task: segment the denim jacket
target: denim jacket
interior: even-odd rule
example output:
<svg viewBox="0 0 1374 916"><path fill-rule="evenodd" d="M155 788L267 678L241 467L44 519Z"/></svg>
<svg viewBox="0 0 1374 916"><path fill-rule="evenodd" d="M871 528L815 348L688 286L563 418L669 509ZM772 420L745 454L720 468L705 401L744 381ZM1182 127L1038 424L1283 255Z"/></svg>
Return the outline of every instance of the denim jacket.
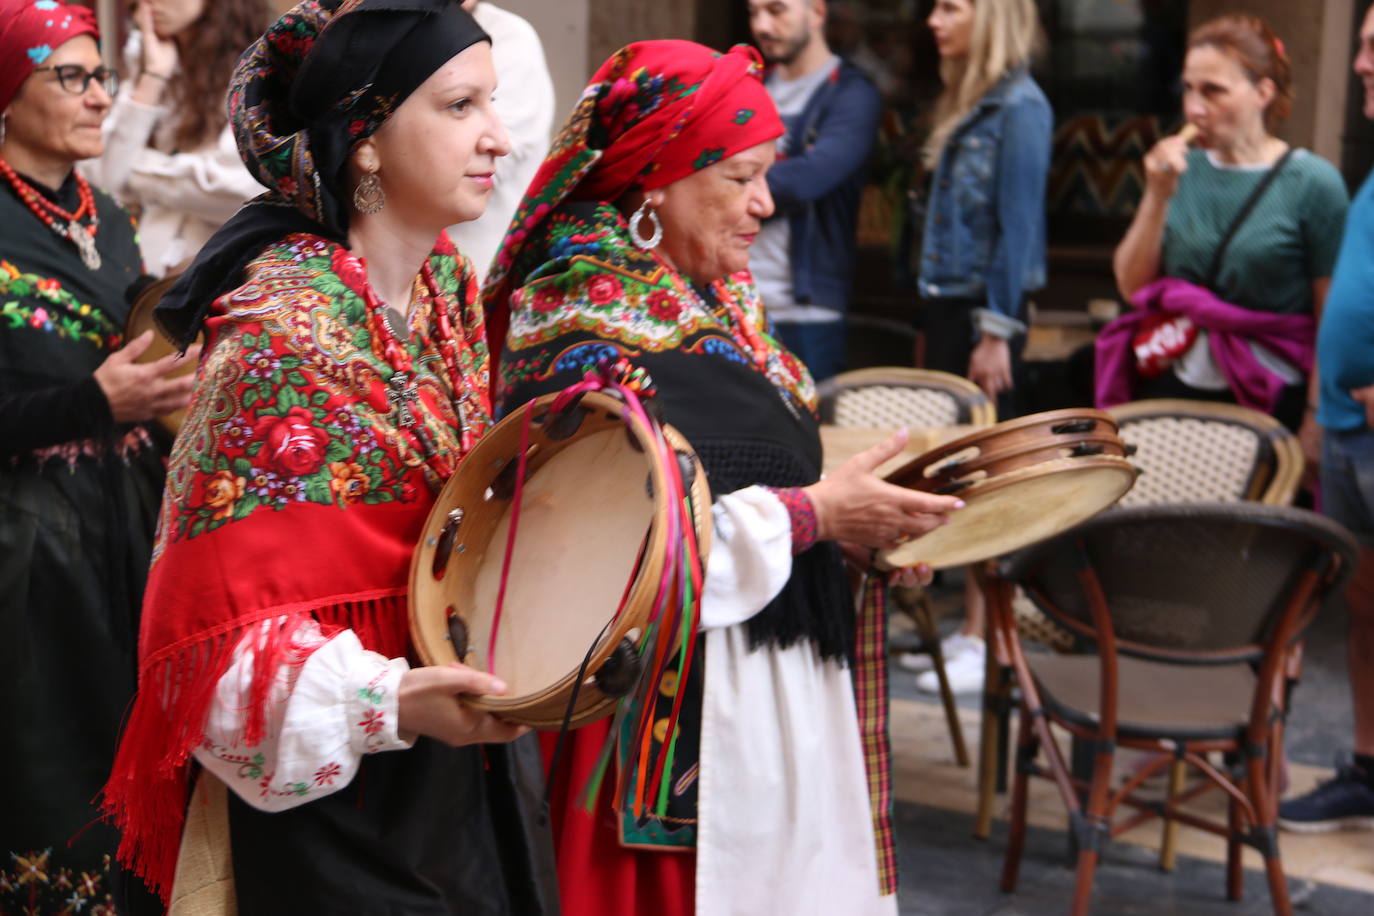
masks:
<svg viewBox="0 0 1374 916"><path fill-rule="evenodd" d="M1025 293L1043 287L1046 276L1045 190L1051 150L1052 112L1044 93L1023 67L1012 71L988 92L951 133L933 176L927 209L918 282L919 293L926 299L979 299L986 304L974 312L979 331L1006 338L1025 329L1022 305Z"/></svg>
<svg viewBox="0 0 1374 916"><path fill-rule="evenodd" d="M848 308L856 258L856 229L862 193L882 111L881 97L867 77L855 65L843 60L830 79L814 92L784 140L778 159L766 176L777 210L772 218L789 220L793 296L797 303L818 305L842 312Z"/></svg>

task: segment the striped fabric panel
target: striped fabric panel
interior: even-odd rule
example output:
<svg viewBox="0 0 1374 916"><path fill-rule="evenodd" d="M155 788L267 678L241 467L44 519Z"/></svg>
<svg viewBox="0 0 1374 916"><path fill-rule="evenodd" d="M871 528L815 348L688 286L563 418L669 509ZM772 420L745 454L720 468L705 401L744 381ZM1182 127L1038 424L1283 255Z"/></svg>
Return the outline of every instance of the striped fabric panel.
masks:
<svg viewBox="0 0 1374 916"><path fill-rule="evenodd" d="M880 888L883 895L896 894L898 878L892 813L892 773L889 722L887 619L887 599L886 576L872 572L866 579L857 621L854 680L857 714L866 769L876 848Z"/></svg>

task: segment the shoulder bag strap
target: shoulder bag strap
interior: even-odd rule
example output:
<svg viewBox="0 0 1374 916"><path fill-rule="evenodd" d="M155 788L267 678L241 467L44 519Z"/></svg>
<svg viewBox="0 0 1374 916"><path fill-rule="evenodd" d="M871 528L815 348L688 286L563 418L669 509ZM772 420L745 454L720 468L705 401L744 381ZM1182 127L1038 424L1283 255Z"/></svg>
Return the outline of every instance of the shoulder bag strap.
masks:
<svg viewBox="0 0 1374 916"><path fill-rule="evenodd" d="M1293 154L1295 148L1290 146L1266 173L1250 194L1226 232L1214 254L1204 286L1213 290L1217 280L1223 257L1233 238L1252 212L1254 208Z"/></svg>

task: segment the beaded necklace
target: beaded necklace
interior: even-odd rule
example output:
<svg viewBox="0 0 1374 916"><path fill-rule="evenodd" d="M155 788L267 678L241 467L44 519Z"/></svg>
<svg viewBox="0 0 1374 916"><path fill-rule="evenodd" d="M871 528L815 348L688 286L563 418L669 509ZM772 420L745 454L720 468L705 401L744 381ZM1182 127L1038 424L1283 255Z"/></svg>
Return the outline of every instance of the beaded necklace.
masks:
<svg viewBox="0 0 1374 916"><path fill-rule="evenodd" d="M0 157L0 171L29 210L55 233L76 245L84 265L92 271L100 269L102 260L95 243L99 220L90 186L79 172L74 172L79 202L76 212L69 212L57 205L20 177L4 159ZM90 222L83 226L81 222L89 216Z"/></svg>
<svg viewBox="0 0 1374 916"><path fill-rule="evenodd" d="M382 357L393 371L387 382L387 395L392 405L397 429L421 454L425 454L431 467L445 479L452 474L458 462L474 446L479 430L475 430L473 421L484 424L491 411L479 393L474 405L474 393L464 382L459 360L459 343L445 306L447 297L440 290L427 259L420 273L430 298L438 333L438 348L446 370L460 429L459 455L451 457L438 448L410 406L419 400L418 387L414 379L414 362L408 349L392 329L384 314L387 307L365 280L363 286L369 331L373 340L381 342ZM356 258L366 277L366 261ZM470 357L470 348L464 338L462 345Z"/></svg>

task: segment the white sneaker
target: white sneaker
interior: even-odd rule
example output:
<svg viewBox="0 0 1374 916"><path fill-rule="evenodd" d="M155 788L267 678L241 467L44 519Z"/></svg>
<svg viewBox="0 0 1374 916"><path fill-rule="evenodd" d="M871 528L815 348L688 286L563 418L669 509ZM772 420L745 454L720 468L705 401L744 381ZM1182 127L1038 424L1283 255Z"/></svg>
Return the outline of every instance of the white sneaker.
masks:
<svg viewBox="0 0 1374 916"><path fill-rule="evenodd" d="M985 656L986 648L982 639L972 636L964 638L969 642L955 658L947 656L945 660L945 670L953 693L958 694L982 692L985 676ZM938 694L940 690L938 677L933 669L916 676L916 688L923 693Z"/></svg>
<svg viewBox="0 0 1374 916"><path fill-rule="evenodd" d="M981 657L983 642L981 638L957 631L941 640L941 649L947 668L953 659L967 651L978 651ZM918 673L931 670L933 666L933 658L928 652L904 652L898 656L898 665L906 670Z"/></svg>

